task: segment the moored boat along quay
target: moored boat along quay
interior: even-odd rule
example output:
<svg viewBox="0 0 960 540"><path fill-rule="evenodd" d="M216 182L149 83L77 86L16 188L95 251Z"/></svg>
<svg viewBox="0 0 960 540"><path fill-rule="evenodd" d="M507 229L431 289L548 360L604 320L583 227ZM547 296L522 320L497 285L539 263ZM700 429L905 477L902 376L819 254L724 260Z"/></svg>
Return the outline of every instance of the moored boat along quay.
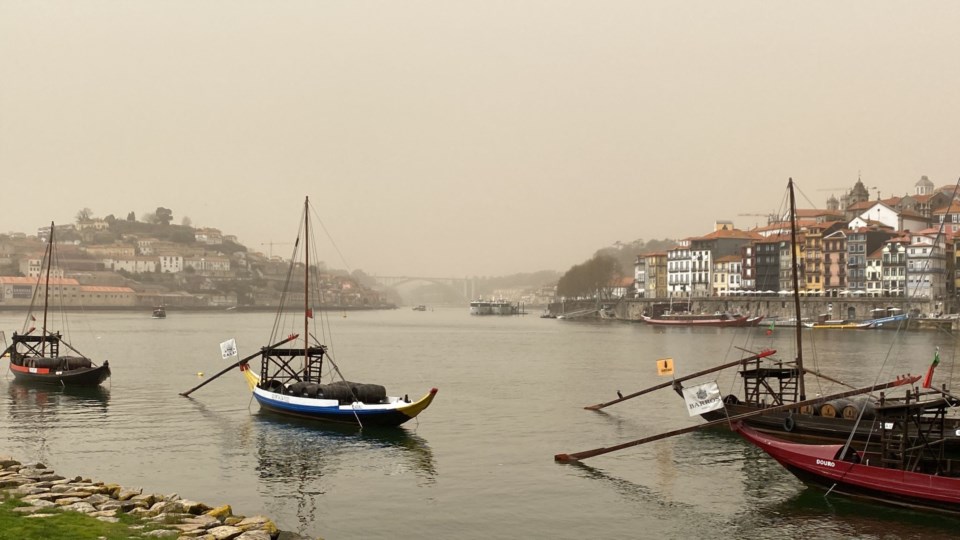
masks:
<svg viewBox="0 0 960 540"><path fill-rule="evenodd" d="M272 520L263 516L246 517L233 515L230 505L212 507L203 503L181 498L177 495L144 494L141 489L128 489L121 486L77 477L65 478L39 463L23 464L13 458L0 456L0 503L6 504L11 500L18 504L12 508L16 520L44 519L65 512L74 512L103 523L115 524L127 538L165 538L215 540L307 540L302 535L279 530ZM24 539L57 537L56 526L45 527L42 536L34 536L28 532L17 536ZM24 532L36 529L31 527L23 527ZM15 524L7 529L17 529Z"/></svg>
<svg viewBox="0 0 960 540"><path fill-rule="evenodd" d="M717 297L671 299L621 299L617 301L602 301L603 311L595 299L569 300L549 304L545 312L546 316L566 319L584 317L615 319L633 322L643 322L642 315L686 311L705 314L728 313L764 317L761 326L793 318L793 299L775 293L774 295L737 298ZM960 330L960 316L956 315L957 308L935 301L926 301L896 297L854 298L834 297L802 298L801 305L802 318L813 322L827 320L867 320L900 313L909 315L906 329ZM601 315L602 312L613 312L613 317Z"/></svg>

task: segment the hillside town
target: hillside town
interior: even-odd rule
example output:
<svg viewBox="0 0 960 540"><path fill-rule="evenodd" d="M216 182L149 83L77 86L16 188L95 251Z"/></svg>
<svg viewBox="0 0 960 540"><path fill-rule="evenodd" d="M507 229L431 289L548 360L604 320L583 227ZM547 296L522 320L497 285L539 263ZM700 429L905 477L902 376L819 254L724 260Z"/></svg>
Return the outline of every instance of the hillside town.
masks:
<svg viewBox="0 0 960 540"><path fill-rule="evenodd" d="M860 178L841 198L830 196L824 209L798 209L797 255L801 295L825 297L897 297L938 303L956 297L960 282L957 245L960 240L960 200L955 196L956 185L937 187L926 175L915 183L912 194L874 200ZM637 298L684 298L792 294L790 221L786 212L767 217L767 223L748 230L735 229L730 221L718 221L712 232L703 236L684 239L668 250L641 254L636 257L632 291L628 295Z"/></svg>
<svg viewBox="0 0 960 540"><path fill-rule="evenodd" d="M92 217L81 210L75 223L54 226L55 249L49 276L40 277L50 227L41 227L32 235L16 232L0 235L0 308L19 308L32 303L37 288L49 283L51 300L65 307L132 309L158 305L192 309L274 308L279 302L290 263L281 257L249 250L234 236L224 234L216 228L198 228L169 224L169 210L160 208L152 222L137 221L132 213L125 219ZM351 276L321 268L323 305L346 309L392 307L378 292L365 287ZM297 300L288 294L288 302Z"/></svg>
<svg viewBox="0 0 960 540"><path fill-rule="evenodd" d="M51 293L65 306L135 308L160 305L195 309L270 308L277 306L289 266L285 258L248 249L237 238L212 227L193 228L189 224L173 225L170 210L160 208L146 221L137 221L131 212L126 219L94 217L81 210L75 223L54 226L57 249L50 276ZM874 199L860 178L842 197L830 196L822 209L798 209L797 253L801 296L861 298L890 297L934 303L946 311L959 291L960 200L954 196L956 185L937 186L923 175L906 195ZM766 296L792 294L790 223L785 212L764 216L766 223L741 231L728 220L718 220L709 234L678 240L673 248L637 254L632 277L618 278L602 295L607 298L666 299ZM14 232L0 235L0 309L26 306L33 300L50 227L41 227L33 234ZM323 305L347 308L395 307L393 301L350 274L323 270ZM554 301L555 285L537 287L533 297L530 289L499 289L494 294L536 306Z"/></svg>

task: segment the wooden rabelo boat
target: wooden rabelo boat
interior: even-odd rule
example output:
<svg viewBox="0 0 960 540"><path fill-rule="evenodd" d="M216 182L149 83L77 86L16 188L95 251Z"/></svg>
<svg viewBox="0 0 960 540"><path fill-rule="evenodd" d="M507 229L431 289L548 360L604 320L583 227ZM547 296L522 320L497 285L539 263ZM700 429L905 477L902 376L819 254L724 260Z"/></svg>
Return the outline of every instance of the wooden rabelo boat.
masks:
<svg viewBox="0 0 960 540"><path fill-rule="evenodd" d="M654 325L675 326L732 327L755 326L759 324L763 317L750 317L746 315L734 315L726 313L710 314L695 314L683 313L681 314L664 314L656 316L641 315L641 319L646 323Z"/></svg>
<svg viewBox="0 0 960 540"><path fill-rule="evenodd" d="M29 311L22 331L12 333L10 345L3 351L3 356L9 358L11 371L18 382L63 386L98 386L110 376L109 362L105 361L99 365L70 345L60 331L52 331L48 325L48 317L51 287L61 287L62 278L51 278L51 268L54 264L55 252L55 225L51 223L49 236ZM39 321L33 312L40 294L42 294L42 314ZM66 348L71 354L61 354L61 347ZM63 300L64 294L55 294L56 298Z"/></svg>
<svg viewBox="0 0 960 540"><path fill-rule="evenodd" d="M256 374L246 362L238 363L253 395L263 410L278 414L340 424L389 427L398 426L416 417L432 403L438 391L434 387L419 399L413 401L407 396L388 396L383 385L351 382L344 379L327 346L318 342L317 335L317 319L323 330L329 331L329 324L322 306L312 304L313 299L320 300L318 265L310 262L310 218L311 208L308 197L304 204L300 233L297 237L286 288L281 300L282 304L294 294L290 288L296 268L300 267L303 272L303 304L296 317L285 318L285 305L280 306L270 342L275 342L286 319L298 326L299 334L290 334L275 345L262 348L260 354L260 372Z"/></svg>
<svg viewBox="0 0 960 540"><path fill-rule="evenodd" d="M912 399L900 400L888 405L882 399L877 409L878 427L875 445L855 442L816 445L792 442L762 433L738 421L731 428L747 441L767 453L803 482L830 492L911 508L960 513L960 472L941 443L946 432L945 409L960 405L960 400L935 391L933 399L918 390Z"/></svg>

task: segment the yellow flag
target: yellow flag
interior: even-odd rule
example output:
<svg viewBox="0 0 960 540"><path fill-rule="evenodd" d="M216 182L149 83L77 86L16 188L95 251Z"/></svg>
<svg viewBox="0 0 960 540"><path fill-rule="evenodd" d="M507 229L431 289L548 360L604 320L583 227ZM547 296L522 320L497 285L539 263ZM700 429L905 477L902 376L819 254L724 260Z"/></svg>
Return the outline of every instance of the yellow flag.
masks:
<svg viewBox="0 0 960 540"><path fill-rule="evenodd" d="M663 376L669 376L674 374L674 367L672 358L666 358L657 360L657 365L658 375Z"/></svg>

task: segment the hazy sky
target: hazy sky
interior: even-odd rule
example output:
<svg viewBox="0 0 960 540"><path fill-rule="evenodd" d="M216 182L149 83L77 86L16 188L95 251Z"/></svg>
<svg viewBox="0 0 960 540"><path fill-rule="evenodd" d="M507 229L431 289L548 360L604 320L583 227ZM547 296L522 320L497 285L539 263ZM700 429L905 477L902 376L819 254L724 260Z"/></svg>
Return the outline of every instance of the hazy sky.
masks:
<svg viewBox="0 0 960 540"><path fill-rule="evenodd" d="M195 226L215 226L254 249L269 250L263 243L292 241L304 195L310 196L350 267L379 275L448 276L499 275L548 269L564 271L618 240L676 238L709 233L716 218L751 227L758 219L737 214L777 211L789 176L816 205L852 186L859 175L884 196L905 194L923 174L939 185L954 184L960 174L960 2L704 2L456 0L416 1L32 1L0 0L0 231L34 232L49 221L68 222L85 206L101 217L171 208L176 223L188 215ZM336 255L329 255L327 263L344 268Z"/></svg>

